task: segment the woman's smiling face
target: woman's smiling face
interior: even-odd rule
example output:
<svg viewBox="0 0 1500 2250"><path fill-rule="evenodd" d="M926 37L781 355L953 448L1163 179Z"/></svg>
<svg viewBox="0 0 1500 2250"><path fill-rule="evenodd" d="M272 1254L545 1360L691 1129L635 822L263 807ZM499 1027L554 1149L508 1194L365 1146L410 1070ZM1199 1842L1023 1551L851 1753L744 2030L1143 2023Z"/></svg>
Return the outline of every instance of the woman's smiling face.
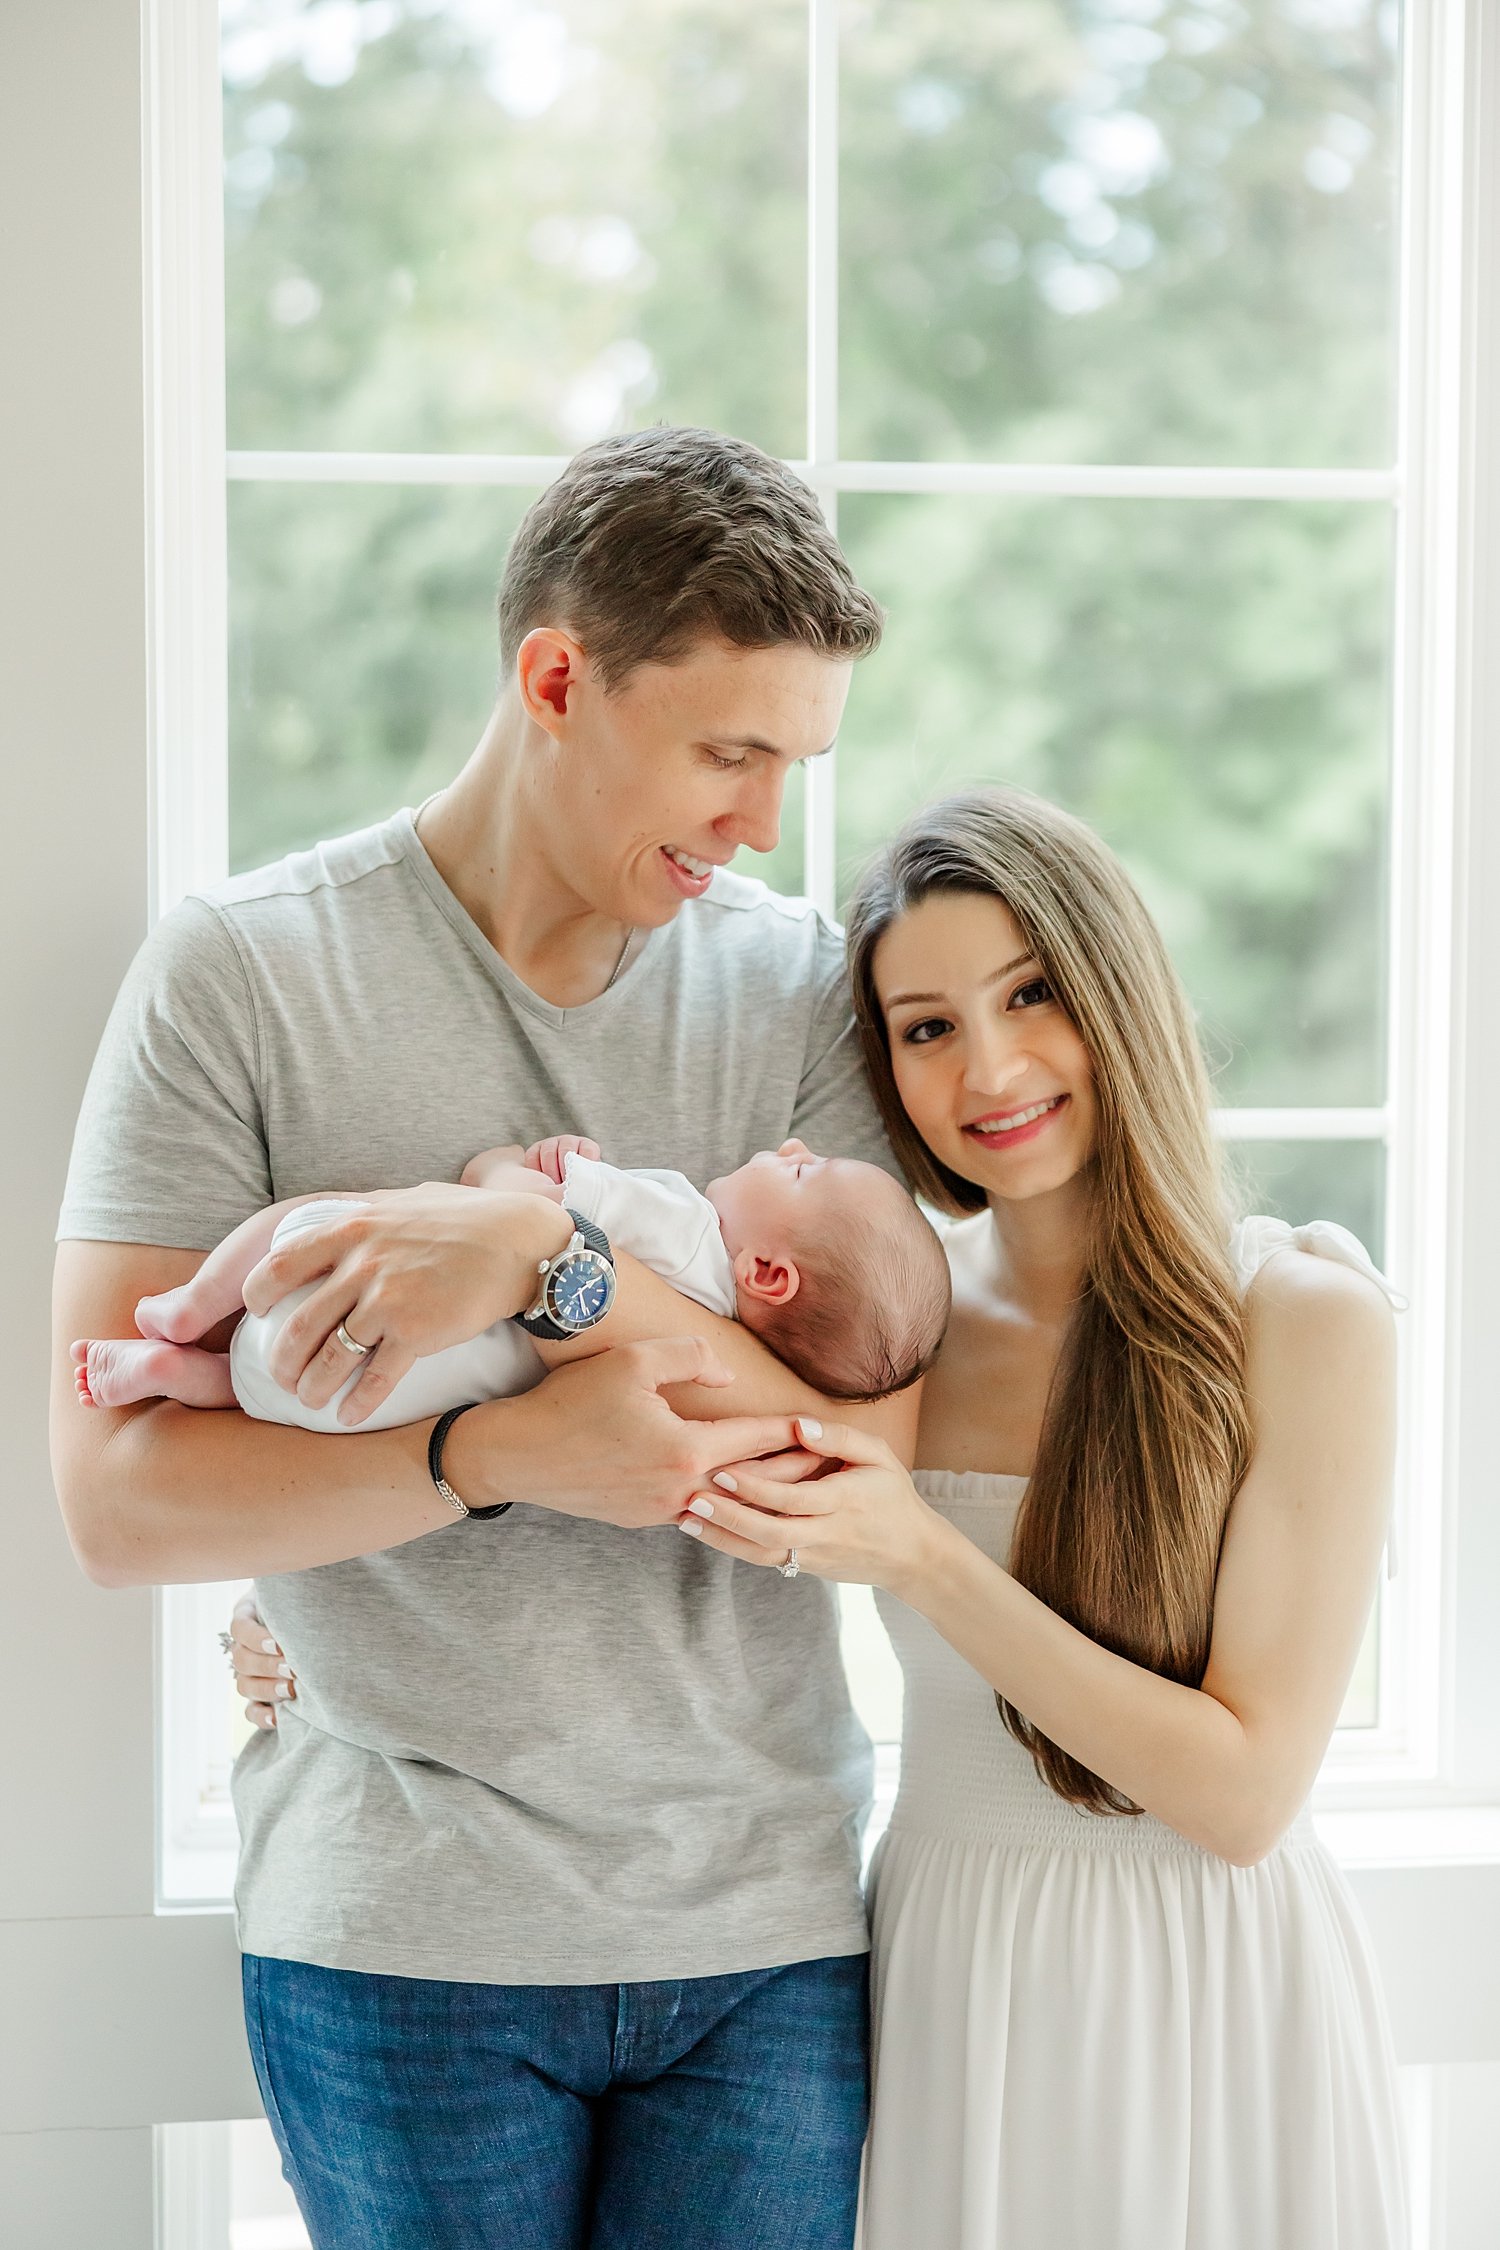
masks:
<svg viewBox="0 0 1500 2250"><path fill-rule="evenodd" d="M873 966L877 994L885 1018L895 1084L906 1112L936 1158L995 1200L1024 1200L1057 1189L1076 1177L1094 1153L1096 1110L1090 1059L1079 1032L1062 1009L1010 911L991 894L939 891L894 920L877 944Z"/></svg>

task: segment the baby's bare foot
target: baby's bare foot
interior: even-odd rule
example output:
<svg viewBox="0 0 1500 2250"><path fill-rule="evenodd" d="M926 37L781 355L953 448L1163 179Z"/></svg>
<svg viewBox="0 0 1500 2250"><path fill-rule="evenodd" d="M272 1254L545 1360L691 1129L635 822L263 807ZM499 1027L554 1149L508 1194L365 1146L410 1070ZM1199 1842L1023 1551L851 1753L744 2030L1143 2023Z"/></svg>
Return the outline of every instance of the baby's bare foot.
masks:
<svg viewBox="0 0 1500 2250"><path fill-rule="evenodd" d="M144 1384L140 1356L145 1346L131 1341L77 1340L70 1347L76 1390L80 1403L92 1407L117 1407L160 1394L158 1385Z"/></svg>
<svg viewBox="0 0 1500 2250"><path fill-rule="evenodd" d="M142 1298L135 1308L135 1321L141 1336L182 1345L193 1344L204 1331L204 1323L194 1304L194 1284L189 1282L178 1287Z"/></svg>
<svg viewBox="0 0 1500 2250"><path fill-rule="evenodd" d="M235 1403L227 1356L159 1341L111 1340L78 1340L70 1346L78 1400L86 1406L116 1408L148 1399L167 1398L198 1408L224 1408Z"/></svg>

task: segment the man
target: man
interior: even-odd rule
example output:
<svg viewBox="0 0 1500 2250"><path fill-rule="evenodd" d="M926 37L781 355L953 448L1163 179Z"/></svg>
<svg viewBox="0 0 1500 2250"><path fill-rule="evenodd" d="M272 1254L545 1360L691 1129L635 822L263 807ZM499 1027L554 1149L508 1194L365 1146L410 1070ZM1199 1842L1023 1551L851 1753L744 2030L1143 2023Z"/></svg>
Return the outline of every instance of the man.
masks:
<svg viewBox="0 0 1500 2250"><path fill-rule="evenodd" d="M455 1179L476 1149L580 1129L621 1165L671 1165L701 1183L789 1136L889 1162L858 1072L836 934L811 910L722 872L738 847L772 848L789 769L833 744L854 662L880 627L802 484L754 448L701 431L660 430L590 448L527 514L499 594L503 690L481 744L457 781L424 808L189 899L153 932L125 983L90 1081L59 1231L55 1456L61 1505L84 1569L105 1585L257 1576L260 1607L300 1679L279 1729L250 1743L236 1776L247 2022L266 2109L319 2250L795 2245L849 2244L865 2108L864 1927L855 1866L869 1751L847 1705L829 1589L736 1568L663 1530L713 1468L776 1445L810 1394L748 1339L624 1262L608 1351L452 1425L441 1477L473 1509L525 1502L497 1521L461 1521L427 1469L428 1424L341 1441L162 1404L83 1415L72 1400L67 1341L129 1331L136 1299L185 1279L225 1231L272 1197ZM287 1333L306 1397L330 1397L363 1343L367 1399L401 1372L381 1311L426 1292L430 1349L445 1318L465 1333L523 1304L561 1216L549 1203L489 1238L480 1197L439 1185L390 1195L334 1232L327 1279ZM724 1392L662 1389L730 1376L759 1414L725 1414Z"/></svg>

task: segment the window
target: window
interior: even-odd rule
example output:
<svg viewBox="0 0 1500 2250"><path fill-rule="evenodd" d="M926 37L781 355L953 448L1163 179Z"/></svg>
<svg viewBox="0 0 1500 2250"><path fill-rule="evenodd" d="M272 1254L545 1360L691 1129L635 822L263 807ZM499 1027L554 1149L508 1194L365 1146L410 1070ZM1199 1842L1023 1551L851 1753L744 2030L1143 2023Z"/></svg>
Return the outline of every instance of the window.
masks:
<svg viewBox="0 0 1500 2250"><path fill-rule="evenodd" d="M859 858L918 800L974 777L1018 779L1081 812L1123 853L1161 920L1202 1016L1234 1158L1252 1207L1342 1219L1409 1291L1399 1575L1385 1586L1330 1766L1330 1786L1402 1785L1436 1769L1442 1550L1433 1463L1441 1463L1446 1017L1423 997L1445 987L1451 720L1438 706L1452 619L1422 562L1455 502L1442 345L1454 284L1438 17L1380 0L1043 0L1026 8L895 0L549 0L224 0L221 41L227 492L206 466L196 487L200 526L227 506L227 612L211 584L195 649L198 738L163 781L164 809L195 804L163 866L162 895L418 800L458 768L484 723L495 685L492 591L522 509L580 442L656 419L710 421L798 462L891 621L886 646L859 671L839 749L793 792L781 848L753 870L836 909ZM849 1646L872 1727L892 1740L898 1704L868 1605L852 1597ZM177 1790L179 1826L214 1820L209 1782ZM211 230L182 252L201 277L221 253ZM171 1596L169 1646L202 1599Z"/></svg>

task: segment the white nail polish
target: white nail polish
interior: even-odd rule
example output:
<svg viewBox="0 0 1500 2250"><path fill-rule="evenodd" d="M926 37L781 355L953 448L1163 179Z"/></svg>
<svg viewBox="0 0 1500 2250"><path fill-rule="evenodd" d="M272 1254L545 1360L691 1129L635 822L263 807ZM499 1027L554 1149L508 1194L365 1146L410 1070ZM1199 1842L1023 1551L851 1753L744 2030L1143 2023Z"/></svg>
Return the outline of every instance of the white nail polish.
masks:
<svg viewBox="0 0 1500 2250"><path fill-rule="evenodd" d="M280 1654L279 1646L274 1640L268 1638L260 1644L262 1653L276 1655Z"/></svg>
<svg viewBox="0 0 1500 2250"><path fill-rule="evenodd" d="M738 1489L737 1480L726 1471L714 1472L712 1480L717 1486L731 1493L735 1493Z"/></svg>
<svg viewBox="0 0 1500 2250"><path fill-rule="evenodd" d="M822 1437L822 1425L819 1420L808 1417L799 1417L798 1422L799 1429L805 1438L815 1441Z"/></svg>
<svg viewBox="0 0 1500 2250"><path fill-rule="evenodd" d="M278 1680L274 1689L274 1694L277 1699L289 1699L292 1693L290 1686Z"/></svg>
<svg viewBox="0 0 1500 2250"><path fill-rule="evenodd" d="M701 1538L701 1525L695 1521L685 1521L679 1523L679 1529L689 1536L695 1538Z"/></svg>
<svg viewBox="0 0 1500 2250"><path fill-rule="evenodd" d="M712 1518L714 1513L713 1503L705 1497L696 1495L688 1504L689 1512L703 1518Z"/></svg>
<svg viewBox="0 0 1500 2250"><path fill-rule="evenodd" d="M290 1680L294 1677L292 1669L289 1664L283 1662L278 1665L278 1674L282 1679Z"/></svg>

